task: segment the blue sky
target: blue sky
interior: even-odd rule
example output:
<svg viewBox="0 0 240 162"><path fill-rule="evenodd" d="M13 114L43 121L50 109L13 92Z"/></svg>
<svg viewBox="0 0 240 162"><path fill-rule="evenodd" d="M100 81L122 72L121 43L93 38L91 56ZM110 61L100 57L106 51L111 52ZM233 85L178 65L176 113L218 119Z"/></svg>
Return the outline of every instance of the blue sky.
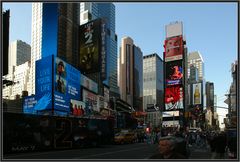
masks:
<svg viewBox="0 0 240 162"><path fill-rule="evenodd" d="M237 58L237 8L237 3L212 3L206 2L208 3L114 3L116 8L116 33L118 36L118 49L121 42L121 38L125 36L129 36L133 39L135 44L141 48L143 55L157 52L162 59L163 57L163 44L165 37L165 26L171 22L176 21L182 21L188 49L188 52L194 51L198 51L201 53L205 63L205 75L206 81L210 81L214 83L215 89L215 93L218 97L218 105L227 107L227 105L223 103L225 95L229 89L232 79L230 71L232 61L233 63ZM30 44L31 42L31 3L3 3L3 9L11 9L10 30L10 41L20 39Z"/></svg>

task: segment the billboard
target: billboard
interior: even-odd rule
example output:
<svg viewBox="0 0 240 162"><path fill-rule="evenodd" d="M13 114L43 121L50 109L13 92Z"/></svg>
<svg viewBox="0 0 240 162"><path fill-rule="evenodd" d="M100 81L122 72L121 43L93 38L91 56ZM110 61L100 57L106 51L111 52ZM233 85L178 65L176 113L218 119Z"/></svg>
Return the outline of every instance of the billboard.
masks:
<svg viewBox="0 0 240 162"><path fill-rule="evenodd" d="M165 110L174 110L183 109L183 87L179 86L171 86L173 87L169 87L165 88Z"/></svg>
<svg viewBox="0 0 240 162"><path fill-rule="evenodd" d="M182 84L183 82L183 71L182 60L178 60L178 61L169 62L165 63L166 79L166 84L167 86L171 85L175 85Z"/></svg>
<svg viewBox="0 0 240 162"><path fill-rule="evenodd" d="M179 111L163 111L162 113L162 117L171 117L176 116L174 117L179 116Z"/></svg>
<svg viewBox="0 0 240 162"><path fill-rule="evenodd" d="M97 101L98 103L98 96L95 94L91 92L86 90L87 89L83 89L82 92L82 101L86 103L86 107L89 111L89 113L92 113L93 111L97 111L99 112L98 106Z"/></svg>
<svg viewBox="0 0 240 162"><path fill-rule="evenodd" d="M81 75L81 86L85 87L86 88L91 91L96 92L94 93L98 93L98 84L90 79L84 75Z"/></svg>
<svg viewBox="0 0 240 162"><path fill-rule="evenodd" d="M86 104L84 102L76 100L71 99L70 102L70 114L75 116L79 116L88 115L88 112L86 110Z"/></svg>
<svg viewBox="0 0 240 162"><path fill-rule="evenodd" d="M201 88L201 83L195 83L197 84L193 84L193 95L192 93L193 101L193 105L195 105L202 104L201 100L202 102L202 95L201 91L202 93Z"/></svg>
<svg viewBox="0 0 240 162"><path fill-rule="evenodd" d="M165 56L164 54L165 62L167 62L177 60L179 60L183 58L183 40L182 36L177 36L175 37L170 38L166 40L165 39L165 43L164 47L165 51L164 50Z"/></svg>
<svg viewBox="0 0 240 162"><path fill-rule="evenodd" d="M39 105L40 103L42 104L40 109L42 109L38 111L47 110L51 110L53 105L52 102L53 104L52 98L53 98L52 94L53 84L53 75L52 77L53 68L52 64L53 56L51 55L52 56L45 57L40 60L37 60L36 63L36 81L35 85L36 93L35 100L39 101Z"/></svg>
<svg viewBox="0 0 240 162"><path fill-rule="evenodd" d="M80 26L79 32L80 34L80 67L81 71L87 73L85 74L92 73L101 72L101 75L103 79L105 79L106 67L106 39L105 24L103 20L101 19L96 19Z"/></svg>
<svg viewBox="0 0 240 162"><path fill-rule="evenodd" d="M72 66L61 59L56 57L55 56L54 63L54 107L54 111L64 111L69 113L70 111L70 101L71 99L80 100L80 75L81 77L80 71L79 71Z"/></svg>
<svg viewBox="0 0 240 162"><path fill-rule="evenodd" d="M23 104L25 113L36 113L41 114L41 112L46 113L46 111L53 110L55 114L63 115L67 115L70 111L70 100L72 99L79 100L81 96L80 95L80 72L72 66L67 63L59 58L52 55L51 56L45 57L37 61L36 62L36 95L34 96L26 97Z"/></svg>

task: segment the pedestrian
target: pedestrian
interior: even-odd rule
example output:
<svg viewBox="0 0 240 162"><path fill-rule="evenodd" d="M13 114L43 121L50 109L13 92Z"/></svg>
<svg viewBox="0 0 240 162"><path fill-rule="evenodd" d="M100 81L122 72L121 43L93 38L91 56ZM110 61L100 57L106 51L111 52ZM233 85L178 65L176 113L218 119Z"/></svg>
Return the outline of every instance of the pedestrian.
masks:
<svg viewBox="0 0 240 162"><path fill-rule="evenodd" d="M150 157L150 159L186 159L186 157L175 150L176 144L176 139L175 141L174 137L170 136L165 136L167 137L163 137L159 140L158 151L157 153Z"/></svg>
<svg viewBox="0 0 240 162"><path fill-rule="evenodd" d="M217 155L216 158L219 159L224 159L225 151L227 143L226 137L224 133L222 132L217 136L216 141L216 151Z"/></svg>
<svg viewBox="0 0 240 162"><path fill-rule="evenodd" d="M215 159L216 157L216 135L214 134L213 133L209 140L209 144L211 149L211 159Z"/></svg>

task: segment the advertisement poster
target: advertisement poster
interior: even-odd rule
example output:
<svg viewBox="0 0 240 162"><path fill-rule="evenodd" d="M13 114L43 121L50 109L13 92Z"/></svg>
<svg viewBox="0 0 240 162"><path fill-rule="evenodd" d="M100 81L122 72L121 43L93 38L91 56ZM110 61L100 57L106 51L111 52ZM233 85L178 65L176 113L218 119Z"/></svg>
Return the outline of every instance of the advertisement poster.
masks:
<svg viewBox="0 0 240 162"><path fill-rule="evenodd" d="M52 75L53 68L52 64L53 56L47 56L49 57L45 57L40 60L36 61L36 84L35 82L36 95L35 99L39 101L39 104L41 104L39 108L39 111L52 109L52 91L53 85L52 87L53 82Z"/></svg>
<svg viewBox="0 0 240 162"><path fill-rule="evenodd" d="M98 93L98 84L90 79L84 75L81 75L81 86L85 87L86 88L91 91L96 92L94 93Z"/></svg>
<svg viewBox="0 0 240 162"><path fill-rule="evenodd" d="M91 92L84 89L83 88L82 95L82 99L84 103L85 101L87 109L89 109L90 112L97 111L99 112L98 106L97 101L98 103L98 99L97 95Z"/></svg>
<svg viewBox="0 0 240 162"><path fill-rule="evenodd" d="M44 114L48 113L48 114L52 112L52 110L51 108L47 108L47 107L49 104L51 100L50 97L51 99L51 95L52 94L48 93L44 95L40 97L41 96L35 96L37 95L25 97L23 101L23 112L29 114Z"/></svg>
<svg viewBox="0 0 240 162"><path fill-rule="evenodd" d="M100 72L100 63L101 55L100 57L101 49L101 19L97 19L89 22L80 26L79 32L80 34L80 66L81 72L89 73Z"/></svg>
<svg viewBox="0 0 240 162"><path fill-rule="evenodd" d="M86 106L84 102L76 100L71 99L70 102L70 114L76 116L80 116L87 115L88 113L86 110Z"/></svg>
<svg viewBox="0 0 240 162"><path fill-rule="evenodd" d="M174 110L183 109L183 88L180 86L172 86L174 87L169 87L165 88L165 110Z"/></svg>
<svg viewBox="0 0 240 162"><path fill-rule="evenodd" d="M182 36L176 36L178 37L173 37L169 39L165 40L165 46L164 44L165 50L165 62L173 61L175 60L179 60L183 58L183 41Z"/></svg>
<svg viewBox="0 0 240 162"><path fill-rule="evenodd" d="M171 117L175 116L175 117L179 116L179 111L166 111L162 112L162 117Z"/></svg>
<svg viewBox="0 0 240 162"><path fill-rule="evenodd" d="M201 88L201 83L196 83L198 84L193 84L193 92L192 97L193 95L193 105L196 105L201 104L202 99Z"/></svg>
<svg viewBox="0 0 240 162"><path fill-rule="evenodd" d="M54 84L55 82L54 101L54 110L57 111L62 111L69 112L70 110L70 100L72 99L79 100L80 98L80 71L79 71L69 64L59 58L56 57L55 60L55 68L54 73L55 79Z"/></svg>
<svg viewBox="0 0 240 162"><path fill-rule="evenodd" d="M169 85L175 85L182 84L183 78L183 73L182 60L178 60L178 61L169 62L165 63L166 79L166 83L167 87Z"/></svg>

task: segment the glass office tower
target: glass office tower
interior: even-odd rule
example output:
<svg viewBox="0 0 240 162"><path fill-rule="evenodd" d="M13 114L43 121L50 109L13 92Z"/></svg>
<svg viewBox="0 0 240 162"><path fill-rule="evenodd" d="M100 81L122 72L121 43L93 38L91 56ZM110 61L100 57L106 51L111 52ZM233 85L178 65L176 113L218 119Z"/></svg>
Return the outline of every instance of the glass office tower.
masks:
<svg viewBox="0 0 240 162"><path fill-rule="evenodd" d="M78 58L79 48L78 43L79 39L78 38L79 16L79 3L33 3L32 8L32 36L31 34L32 39L31 46L32 44L31 53L31 71L30 76L31 80L30 80L29 84L31 91L29 94L35 94L35 61L47 56L52 55L58 56L73 66L78 67L78 61L77 63Z"/></svg>
<svg viewBox="0 0 240 162"><path fill-rule="evenodd" d="M106 23L107 32L106 43L106 72L106 79L102 82L105 84L109 86L110 88L110 96L114 96L118 97L119 95L119 89L117 85L117 36L115 33L115 8L114 4L110 3L101 3L87 2L84 2L80 3L80 24L84 24L89 21L99 18L105 19Z"/></svg>

